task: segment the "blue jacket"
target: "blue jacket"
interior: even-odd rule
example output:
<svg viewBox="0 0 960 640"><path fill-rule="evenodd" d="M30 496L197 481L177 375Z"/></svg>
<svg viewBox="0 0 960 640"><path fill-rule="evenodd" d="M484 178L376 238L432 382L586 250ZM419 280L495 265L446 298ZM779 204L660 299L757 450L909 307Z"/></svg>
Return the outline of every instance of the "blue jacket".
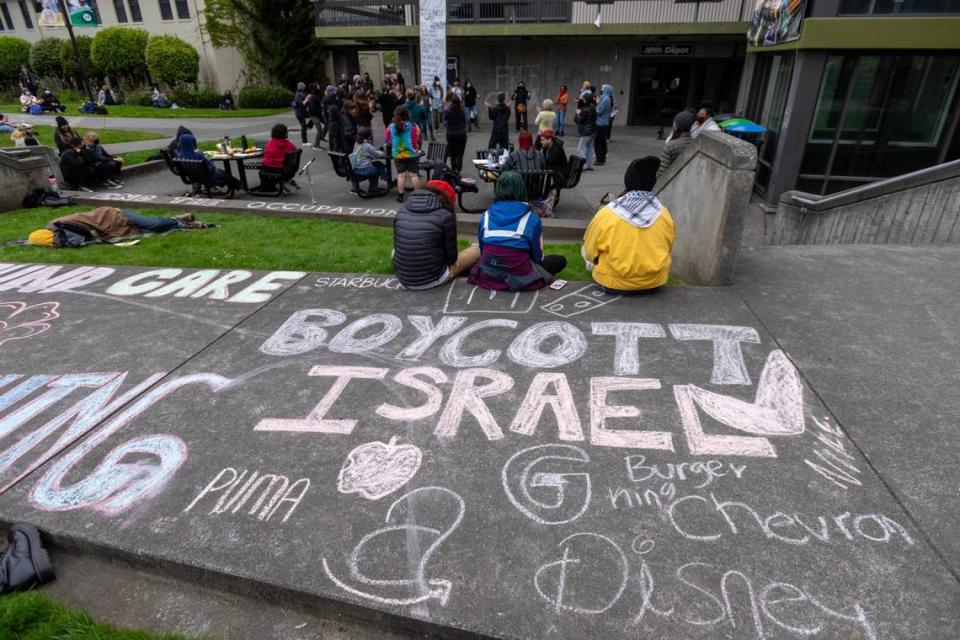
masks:
<svg viewBox="0 0 960 640"><path fill-rule="evenodd" d="M543 259L542 238L542 222L525 201L495 201L481 217L479 227L478 238L481 252L486 244L513 248L528 252L533 262L541 263Z"/></svg>
<svg viewBox="0 0 960 640"><path fill-rule="evenodd" d="M597 106L597 126L609 126L611 123L611 117L613 102L612 98L613 88L611 85L605 84L602 87L602 96Z"/></svg>

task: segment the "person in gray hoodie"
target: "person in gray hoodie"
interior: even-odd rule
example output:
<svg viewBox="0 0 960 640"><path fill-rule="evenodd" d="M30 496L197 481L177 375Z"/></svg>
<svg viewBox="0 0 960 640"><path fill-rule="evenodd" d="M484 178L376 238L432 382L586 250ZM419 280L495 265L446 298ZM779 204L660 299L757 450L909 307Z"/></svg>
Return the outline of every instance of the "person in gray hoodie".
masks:
<svg viewBox="0 0 960 640"><path fill-rule="evenodd" d="M601 88L601 96L596 108L597 113L596 122L596 133L594 143L594 148L596 159L595 164L601 166L605 164L608 146L607 143L609 139L612 124L613 94L614 88L608 84L603 84Z"/></svg>
<svg viewBox="0 0 960 640"><path fill-rule="evenodd" d="M673 121L673 127L671 136L666 142L660 157L660 165L656 175L657 178L664 174L692 141L690 131L690 127L694 124L695 116L689 111L685 110L677 114Z"/></svg>

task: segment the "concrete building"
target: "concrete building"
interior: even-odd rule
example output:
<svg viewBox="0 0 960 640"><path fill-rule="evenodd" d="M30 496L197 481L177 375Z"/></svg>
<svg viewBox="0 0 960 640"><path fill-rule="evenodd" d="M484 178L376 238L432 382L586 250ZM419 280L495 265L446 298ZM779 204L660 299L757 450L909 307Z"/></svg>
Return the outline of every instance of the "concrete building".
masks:
<svg viewBox="0 0 960 640"><path fill-rule="evenodd" d="M449 1L447 54L461 79L470 79L482 93L492 98L498 90L509 92L522 79L537 101L555 97L560 84L566 84L574 94L584 80L614 85L620 114L616 124L659 124L670 119L675 111L706 98L724 110L734 108L747 44L744 36L752 7L747 0L722 0L718 2L675 2L671 0L619 1L603 3L565 0L492 1L488 0ZM333 54L333 72L351 74L360 71L359 52L394 49L400 51L400 69L410 82L418 70L418 5L416 0L390 0L383 2L335 0L318 2L318 36Z"/></svg>
<svg viewBox="0 0 960 640"><path fill-rule="evenodd" d="M212 46L206 33L202 28L204 0L85 0L99 18L99 27L74 26L76 35L94 35L100 28L118 25L143 29L152 34L168 34L178 36L192 44L200 54L200 81L221 90L237 87L243 67L242 59L233 48L218 49ZM67 39L68 35L64 27L43 26L44 13L36 12L33 0L0 0L0 35L16 36L32 42L45 38Z"/></svg>

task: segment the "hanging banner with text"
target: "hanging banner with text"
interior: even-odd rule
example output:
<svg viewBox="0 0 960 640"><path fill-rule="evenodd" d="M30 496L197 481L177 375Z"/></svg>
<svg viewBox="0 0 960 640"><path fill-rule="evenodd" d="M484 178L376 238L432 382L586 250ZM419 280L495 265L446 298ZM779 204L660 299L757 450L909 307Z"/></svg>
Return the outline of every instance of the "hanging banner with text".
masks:
<svg viewBox="0 0 960 640"><path fill-rule="evenodd" d="M444 80L447 76L446 35L446 0L420 0L420 83L431 85L435 76Z"/></svg>

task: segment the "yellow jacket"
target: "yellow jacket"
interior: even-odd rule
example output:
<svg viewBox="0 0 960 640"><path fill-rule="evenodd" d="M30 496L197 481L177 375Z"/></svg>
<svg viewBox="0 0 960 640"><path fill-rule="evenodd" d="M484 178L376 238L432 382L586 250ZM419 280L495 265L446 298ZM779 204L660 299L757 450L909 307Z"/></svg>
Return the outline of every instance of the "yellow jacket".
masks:
<svg viewBox="0 0 960 640"><path fill-rule="evenodd" d="M675 226L668 209L654 196L647 192L634 191L624 195L597 212L589 225L584 237L583 255L587 261L594 264L592 275L597 283L607 288L621 290L642 290L664 285L668 280L671 261L670 253L675 239Z"/></svg>

